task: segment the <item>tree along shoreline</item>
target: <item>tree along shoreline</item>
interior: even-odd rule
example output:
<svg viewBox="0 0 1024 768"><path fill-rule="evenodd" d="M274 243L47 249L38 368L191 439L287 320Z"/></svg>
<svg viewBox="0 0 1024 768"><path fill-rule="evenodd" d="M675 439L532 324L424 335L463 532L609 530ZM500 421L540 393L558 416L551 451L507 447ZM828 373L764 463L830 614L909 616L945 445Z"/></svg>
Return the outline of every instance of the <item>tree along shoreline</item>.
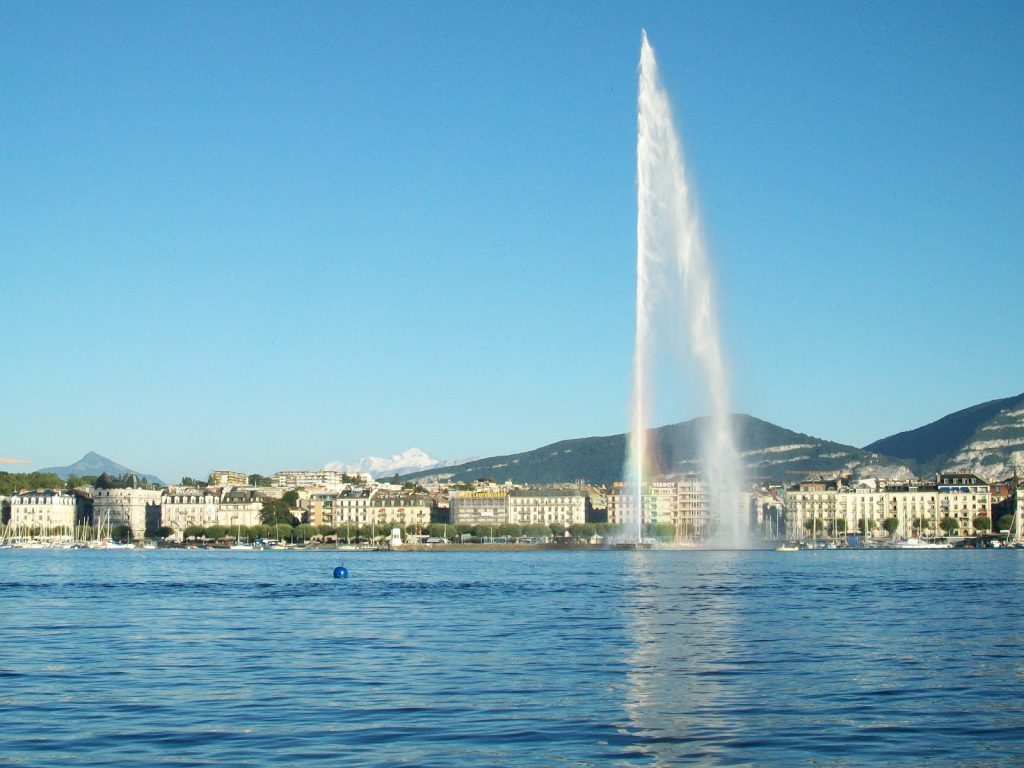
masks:
<svg viewBox="0 0 1024 768"><path fill-rule="evenodd" d="M248 526L188 526L178 535L172 535L169 529L161 529L160 536L185 543L206 542L233 543L272 539L295 544L362 544L390 541L392 528L400 528L404 541L409 537L432 539L431 544L492 542L499 543L539 544L562 543L567 541L584 543L621 537L621 526L604 523L589 523L573 524L566 528L563 524L501 525L470 525L434 523L424 526L409 525L403 527L387 523L340 526L301 524L296 525L281 522ZM674 526L662 524L645 525L645 538L669 541L676 539Z"/></svg>

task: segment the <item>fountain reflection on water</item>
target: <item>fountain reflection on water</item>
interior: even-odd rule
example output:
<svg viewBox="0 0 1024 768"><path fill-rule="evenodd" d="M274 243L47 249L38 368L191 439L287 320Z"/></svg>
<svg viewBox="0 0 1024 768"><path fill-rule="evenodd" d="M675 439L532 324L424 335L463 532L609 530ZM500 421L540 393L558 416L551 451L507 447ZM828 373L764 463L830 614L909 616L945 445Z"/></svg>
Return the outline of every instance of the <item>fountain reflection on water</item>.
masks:
<svg viewBox="0 0 1024 768"><path fill-rule="evenodd" d="M743 500L743 472L733 436L727 371L722 353L708 260L702 237L695 202L685 175L683 156L667 96L660 84L654 54L644 31L642 38L638 101L637 182L638 194L636 333L634 357L630 447L626 474L636 495L631 505L635 519L629 522L627 535L643 540L643 487L653 478L654 466L647 438L653 392L652 377L656 354L666 349L665 339L672 336L663 323L685 322L688 353L699 370L710 414L702 430L702 463L711 519L715 520L714 546L740 548L750 545L747 516Z"/></svg>

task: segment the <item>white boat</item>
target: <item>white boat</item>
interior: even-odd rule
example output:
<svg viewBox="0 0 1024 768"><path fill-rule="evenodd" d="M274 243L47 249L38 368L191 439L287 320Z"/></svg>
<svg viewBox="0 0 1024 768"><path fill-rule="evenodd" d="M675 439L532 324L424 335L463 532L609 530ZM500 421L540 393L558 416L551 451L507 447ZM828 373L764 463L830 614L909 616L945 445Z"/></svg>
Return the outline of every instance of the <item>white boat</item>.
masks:
<svg viewBox="0 0 1024 768"><path fill-rule="evenodd" d="M100 548L105 549L135 549L134 545L121 543L108 539L101 540Z"/></svg>
<svg viewBox="0 0 1024 768"><path fill-rule="evenodd" d="M953 547L947 542L940 542L930 541L912 537L903 542L897 544L897 548L904 549L948 549Z"/></svg>

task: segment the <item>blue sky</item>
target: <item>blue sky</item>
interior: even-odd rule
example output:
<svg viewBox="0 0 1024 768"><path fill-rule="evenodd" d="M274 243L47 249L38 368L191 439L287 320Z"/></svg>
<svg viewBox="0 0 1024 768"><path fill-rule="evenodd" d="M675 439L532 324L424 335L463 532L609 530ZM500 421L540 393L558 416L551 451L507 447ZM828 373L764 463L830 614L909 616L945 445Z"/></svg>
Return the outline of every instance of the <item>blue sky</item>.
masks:
<svg viewBox="0 0 1024 768"><path fill-rule="evenodd" d="M420 448L441 459L518 452L566 438L626 432L634 322L636 82L641 28L646 28L675 109L711 248L735 409L810 434L858 446L979 402L1024 392L1019 300L1024 216L1024 3L1004 3L126 3L0 3L0 225L5 319L0 456L29 459L24 470L72 462L90 449L169 481L223 467L265 473ZM702 415L683 397L660 408L657 424Z"/></svg>

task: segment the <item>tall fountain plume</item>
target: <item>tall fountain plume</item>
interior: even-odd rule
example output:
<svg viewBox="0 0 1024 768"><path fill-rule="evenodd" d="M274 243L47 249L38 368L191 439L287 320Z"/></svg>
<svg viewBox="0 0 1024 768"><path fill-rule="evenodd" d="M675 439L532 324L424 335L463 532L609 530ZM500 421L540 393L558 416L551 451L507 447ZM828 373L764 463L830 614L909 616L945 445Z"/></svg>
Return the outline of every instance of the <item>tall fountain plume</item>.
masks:
<svg viewBox="0 0 1024 768"><path fill-rule="evenodd" d="M703 422L701 458L711 517L717 520L716 545L741 548L747 544L747 519L743 504L743 475L733 436L727 371L721 348L707 254L701 236L699 218L684 169L683 155L666 94L660 84L654 54L644 31L642 38L638 102L637 185L638 189L636 333L634 358L630 450L627 475L636 495L632 503L637 538L642 538L642 491L655 465L647 439L653 390L651 379L655 355L665 350L665 341L659 334L655 318L685 322L689 354L701 374L710 414Z"/></svg>

